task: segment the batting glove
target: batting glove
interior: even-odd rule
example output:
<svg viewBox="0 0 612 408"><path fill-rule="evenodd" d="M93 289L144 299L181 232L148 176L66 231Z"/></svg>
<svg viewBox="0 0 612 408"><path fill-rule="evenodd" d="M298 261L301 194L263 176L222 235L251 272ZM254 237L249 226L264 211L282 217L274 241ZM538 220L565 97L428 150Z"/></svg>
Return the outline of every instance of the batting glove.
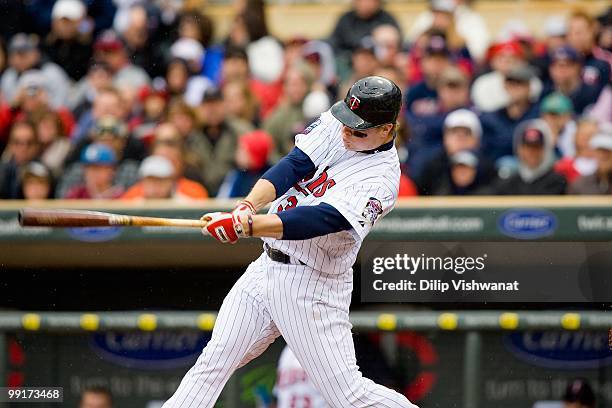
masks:
<svg viewBox="0 0 612 408"><path fill-rule="evenodd" d="M237 242L239 238L243 238L247 237L242 224L240 220L240 216L230 213L217 212L205 214L201 219L208 222L205 228L201 229L203 234L211 236L222 243L229 243L233 244Z"/></svg>
<svg viewBox="0 0 612 408"><path fill-rule="evenodd" d="M241 217L241 219L245 219L250 215L255 215L257 211L256 210L254 206L250 201L246 200L241 200L243 201L238 202L235 209L232 212L232 214L235 214Z"/></svg>

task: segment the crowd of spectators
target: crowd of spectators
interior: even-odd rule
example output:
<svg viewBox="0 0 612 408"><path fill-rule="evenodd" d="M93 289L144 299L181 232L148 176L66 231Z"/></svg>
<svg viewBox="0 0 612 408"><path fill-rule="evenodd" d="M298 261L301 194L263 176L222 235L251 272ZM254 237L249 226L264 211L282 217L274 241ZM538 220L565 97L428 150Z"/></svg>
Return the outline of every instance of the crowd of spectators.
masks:
<svg viewBox="0 0 612 408"><path fill-rule="evenodd" d="M352 0L351 9L342 15L328 38L312 39L289 35L283 42L269 33L263 0L237 0L227 37L215 39L213 23L203 7L189 7L190 2L162 0L0 0L0 199L94 198L137 200L169 198L180 201L244 196L260 175L293 148L294 137L345 94L355 80L368 75L380 75L395 81L405 93L396 139L402 165L401 196L419 195L612 194L612 9L597 16L578 9L542 21L543 36L537 37L524 22L511 18L494 34L467 0L432 0L405 33L380 0Z"/></svg>

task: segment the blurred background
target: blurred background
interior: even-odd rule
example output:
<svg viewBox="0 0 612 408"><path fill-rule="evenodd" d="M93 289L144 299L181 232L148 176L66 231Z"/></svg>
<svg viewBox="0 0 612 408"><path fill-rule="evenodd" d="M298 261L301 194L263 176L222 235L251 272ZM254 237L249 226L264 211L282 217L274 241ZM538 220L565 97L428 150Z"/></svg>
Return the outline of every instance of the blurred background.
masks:
<svg viewBox="0 0 612 408"><path fill-rule="evenodd" d="M270 166L292 149L295 137L336 101L342 99L354 80L370 75L386 76L402 87L404 100L396 141L402 167L399 204L373 231L367 242L507 242L509 257L526 262L513 242L575 242L576 257L588 255L588 242L612 242L612 22L610 2L597 0L556 1L540 0L325 1L79 0L0 0L0 386L64 386L64 406L87 406L81 396L97 397L101 407L157 407L170 396L207 341L223 297L251 260L261 254L260 242L247 240L231 247L221 246L196 231L158 228L20 229L16 218L19 207L76 208L192 219L212 210L228 210ZM403 393L423 407L503 408L612 407L612 320L609 303L555 303L375 304L362 302L358 264L352 306L358 362L366 375ZM283 340L279 339L266 353L231 377L218 407L270 407Z"/></svg>

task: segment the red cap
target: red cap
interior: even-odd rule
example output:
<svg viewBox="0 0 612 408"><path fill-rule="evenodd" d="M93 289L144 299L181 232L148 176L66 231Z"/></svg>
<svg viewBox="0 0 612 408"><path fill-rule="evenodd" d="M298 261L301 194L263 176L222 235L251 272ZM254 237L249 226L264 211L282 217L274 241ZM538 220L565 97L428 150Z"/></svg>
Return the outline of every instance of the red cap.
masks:
<svg viewBox="0 0 612 408"><path fill-rule="evenodd" d="M94 45L94 49L98 51L115 51L123 49L124 47L123 41L121 39L113 30L105 30L97 39Z"/></svg>
<svg viewBox="0 0 612 408"><path fill-rule="evenodd" d="M524 58L523 50L520 44L516 41L508 41L504 42L495 44L490 48L488 53L489 55L488 59L490 60L499 54L507 54L512 55L519 58Z"/></svg>
<svg viewBox="0 0 612 408"><path fill-rule="evenodd" d="M250 170L258 170L263 168L266 164L273 147L273 139L268 133L262 130L254 130L254 131L246 133L240 136L239 145L248 153L252 163Z"/></svg>
<svg viewBox="0 0 612 408"><path fill-rule="evenodd" d="M158 96L162 98L167 101L169 96L166 89L158 88L152 88L147 85L144 85L139 89L138 96L140 102L143 103L151 96Z"/></svg>
<svg viewBox="0 0 612 408"><path fill-rule="evenodd" d="M545 144L545 139L544 135L540 129L534 128L528 128L523 131L520 140L521 144L535 146L541 146Z"/></svg>

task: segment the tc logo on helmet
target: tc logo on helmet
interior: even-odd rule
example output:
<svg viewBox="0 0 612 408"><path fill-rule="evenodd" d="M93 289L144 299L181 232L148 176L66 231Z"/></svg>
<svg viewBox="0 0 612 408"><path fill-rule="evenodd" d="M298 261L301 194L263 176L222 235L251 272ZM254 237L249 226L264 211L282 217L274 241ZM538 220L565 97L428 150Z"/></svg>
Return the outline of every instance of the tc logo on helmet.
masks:
<svg viewBox="0 0 612 408"><path fill-rule="evenodd" d="M349 103L349 108L352 110L358 109L360 105L360 99L355 96L351 96Z"/></svg>

